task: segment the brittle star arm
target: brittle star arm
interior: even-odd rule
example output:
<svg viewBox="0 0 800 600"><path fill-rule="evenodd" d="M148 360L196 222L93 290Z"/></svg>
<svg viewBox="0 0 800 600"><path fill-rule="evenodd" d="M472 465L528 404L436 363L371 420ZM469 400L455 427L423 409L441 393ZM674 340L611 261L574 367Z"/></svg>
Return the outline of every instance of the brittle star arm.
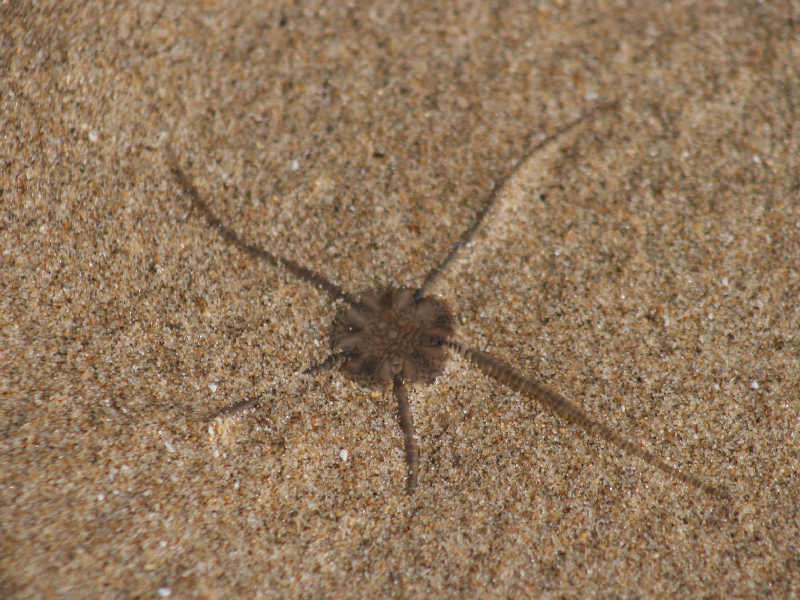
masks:
<svg viewBox="0 0 800 600"><path fill-rule="evenodd" d="M294 261L274 254L264 249L244 241L234 232L223 224L202 199L195 185L179 166L176 158L171 148L167 145L166 152L169 166L178 183L190 200L193 207L201 212L209 226L216 230L223 239L254 258L262 260L271 265L277 267L283 266L296 277L326 292L334 299L342 300L352 305L356 304L355 298L341 288L318 273L301 265Z"/></svg>
<svg viewBox="0 0 800 600"><path fill-rule="evenodd" d="M337 352L331 354L322 361L309 367L302 372L304 375L313 374L326 371L339 363L339 362L347 357L346 353L341 352Z"/></svg>
<svg viewBox="0 0 800 600"><path fill-rule="evenodd" d="M643 448L618 434L608 427L593 420L577 406L556 392L523 376L506 363L485 353L465 347L456 342L447 341L446 345L462 355L478 368L482 373L515 391L539 402L552 412L569 422L579 426L587 432L598 436L675 478L712 496L719 498L729 498L727 490L707 484L698 478L677 469Z"/></svg>
<svg viewBox="0 0 800 600"><path fill-rule="evenodd" d="M395 375L393 379L393 390L398 406L398 417L404 436L404 442L405 456L408 469L406 491L410 494L414 493L417 483L417 471L419 459L419 455L414 433L413 417L410 412L406 387L400 375Z"/></svg>
<svg viewBox="0 0 800 600"><path fill-rule="evenodd" d="M250 408L258 407L264 398L260 395L255 397L243 399L231 405L218 410L208 415L205 419L206 422L210 422L217 418L230 416L231 415L242 412Z"/></svg>
<svg viewBox="0 0 800 600"><path fill-rule="evenodd" d="M531 139L534 133L529 133L526 137L523 145L529 148L510 170L495 183L486 201L476 214L472 222L459 238L442 261L432 268L414 294L416 298L422 297L427 290L450 264L461 249L470 242L490 211L494 206L501 191L505 188L506 184L531 157L553 141L570 131L582 122L599 112L618 107L618 100L601 104L584 114L559 128L553 133L531 146Z"/></svg>

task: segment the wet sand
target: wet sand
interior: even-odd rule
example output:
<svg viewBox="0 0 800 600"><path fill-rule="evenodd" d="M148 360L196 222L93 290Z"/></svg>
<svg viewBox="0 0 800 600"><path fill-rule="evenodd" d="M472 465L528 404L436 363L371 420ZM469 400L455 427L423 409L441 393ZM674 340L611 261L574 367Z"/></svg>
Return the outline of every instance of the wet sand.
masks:
<svg viewBox="0 0 800 600"><path fill-rule="evenodd" d="M13 598L250 597L558 597L791 597L798 594L800 519L800 308L800 128L800 12L792 3L677 7L513 2L496 11L467 4L434 12L423 3L342 8L268 4L66 4L47 9L13 3L0 9L0 453L0 596ZM244 239L304 264L351 293L388 283L416 288L468 226L498 184L495 204L475 236L430 288L456 312L458 342L493 354L573 400L592 416L679 468L730 492L727 502L697 491L554 416L453 356L435 384L409 392L420 452L419 486L406 496L403 439L390 391L364 389L335 371L304 375L303 370L328 356L328 329L339 304L315 287L233 249L194 211L166 165L168 145L213 211ZM254 398L245 410L213 418L220 410Z"/></svg>

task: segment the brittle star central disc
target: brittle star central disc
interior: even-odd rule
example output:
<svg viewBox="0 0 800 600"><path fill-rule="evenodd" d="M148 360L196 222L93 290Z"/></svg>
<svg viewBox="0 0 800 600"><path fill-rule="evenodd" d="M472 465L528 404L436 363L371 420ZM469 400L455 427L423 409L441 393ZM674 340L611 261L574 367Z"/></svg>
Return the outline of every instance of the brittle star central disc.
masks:
<svg viewBox="0 0 800 600"><path fill-rule="evenodd" d="M339 370L348 378L371 387L379 387L389 383L399 376L406 383L431 383L442 372L448 357L447 344L455 329L450 308L441 300L430 297L415 298L413 292L406 288L386 287L361 293L357 304L342 308L335 317L330 336L331 350L344 356Z"/></svg>

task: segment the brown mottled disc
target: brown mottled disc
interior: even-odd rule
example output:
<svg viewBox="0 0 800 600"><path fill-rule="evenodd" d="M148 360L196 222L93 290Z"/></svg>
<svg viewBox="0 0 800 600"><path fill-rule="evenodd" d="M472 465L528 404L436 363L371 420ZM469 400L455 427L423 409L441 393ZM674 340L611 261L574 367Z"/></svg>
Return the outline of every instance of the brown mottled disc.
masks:
<svg viewBox="0 0 800 600"><path fill-rule="evenodd" d="M406 288L387 287L361 293L358 305L342 308L334 319L330 336L330 344L333 351L344 356L339 370L348 378L371 387L380 387L392 381L395 375L401 375L404 381L410 383L431 383L441 373L448 358L448 349L445 343L454 332L454 323L449 307L441 300L430 297L414 298L413 292Z"/></svg>

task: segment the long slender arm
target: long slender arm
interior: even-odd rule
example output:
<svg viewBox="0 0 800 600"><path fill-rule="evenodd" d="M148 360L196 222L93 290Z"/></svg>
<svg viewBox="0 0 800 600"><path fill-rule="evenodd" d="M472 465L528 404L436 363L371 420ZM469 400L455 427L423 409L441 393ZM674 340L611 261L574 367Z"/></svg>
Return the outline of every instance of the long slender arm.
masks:
<svg viewBox="0 0 800 600"><path fill-rule="evenodd" d="M427 274L423 282L414 294L416 298L421 297L449 265L461 249L469 243L495 204L500 193L504 189L507 182L533 155L558 138L573 129L582 122L601 111L607 110L618 106L618 100L601 104L560 128L531 147L532 132L528 134L523 145L529 148L510 170L496 182L486 201L476 214L472 222L459 238L442 261L433 267Z"/></svg>
<svg viewBox="0 0 800 600"><path fill-rule="evenodd" d="M595 434L675 478L712 496L720 498L729 498L727 490L707 484L695 476L682 472L636 444L618 434L608 427L591 419L585 412L564 397L548 388L526 378L514 370L511 366L500 360L485 353L465 347L455 342L446 342L447 346L453 349L473 363L481 372L504 385L541 403L552 412L566 420L580 427L590 434Z"/></svg>
<svg viewBox="0 0 800 600"><path fill-rule="evenodd" d="M413 418L410 411L408 400L407 391L401 376L395 375L393 382L394 395L397 401L399 421L404 435L404 442L405 454L408 472L406 489L409 494L413 493L417 484L417 471L419 459L418 450L414 435L414 431Z"/></svg>
<svg viewBox="0 0 800 600"><path fill-rule="evenodd" d="M338 352L331 354L322 361L309 367L302 372L305 375L318 373L329 369L345 358L345 353Z"/></svg>
<svg viewBox="0 0 800 600"><path fill-rule="evenodd" d="M243 412L248 409L256 407L262 402L263 398L262 396L258 396L241 400L231 405L218 410L208 415L205 419L206 422L210 422L219 417L225 417Z"/></svg>
<svg viewBox="0 0 800 600"><path fill-rule="evenodd" d="M355 298L335 284L319 274L303 266L292 260L274 254L264 249L244 241L234 232L223 224L202 199L197 189L191 180L181 169L171 148L167 147L166 152L169 166L178 183L189 198L193 207L202 213L208 225L217 231L223 239L254 258L262 260L275 267L282 266L299 279L305 281L326 292L334 299L340 299L352 305L356 304Z"/></svg>

